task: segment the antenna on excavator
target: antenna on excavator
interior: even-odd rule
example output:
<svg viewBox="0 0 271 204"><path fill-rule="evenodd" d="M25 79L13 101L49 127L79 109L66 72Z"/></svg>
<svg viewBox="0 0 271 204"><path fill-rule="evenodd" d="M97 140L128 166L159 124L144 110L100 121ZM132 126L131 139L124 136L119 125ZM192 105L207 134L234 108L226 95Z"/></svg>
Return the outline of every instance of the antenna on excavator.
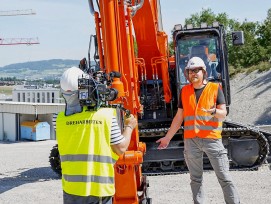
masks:
<svg viewBox="0 0 271 204"><path fill-rule="evenodd" d="M21 45L23 44L28 45L39 44L39 42L38 38L1 38L0 36L0 45ZM28 9L24 10L16 10L4 11L0 11L0 16L10 16L27 15L35 15L36 13L31 9Z"/></svg>

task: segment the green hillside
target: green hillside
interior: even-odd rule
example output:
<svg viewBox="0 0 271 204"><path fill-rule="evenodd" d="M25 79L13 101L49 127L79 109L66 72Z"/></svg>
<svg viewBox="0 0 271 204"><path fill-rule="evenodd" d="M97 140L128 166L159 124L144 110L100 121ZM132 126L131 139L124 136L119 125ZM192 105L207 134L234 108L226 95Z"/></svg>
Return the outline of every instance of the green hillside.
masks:
<svg viewBox="0 0 271 204"><path fill-rule="evenodd" d="M56 59L52 59L50 60L46 60L29 62L12 64L2 67L0 67L0 76L4 78L7 77L15 77L18 79L32 79L30 80L39 79L55 79L59 78L64 71L68 68L72 67L73 66L78 66L79 62L79 60L70 60Z"/></svg>

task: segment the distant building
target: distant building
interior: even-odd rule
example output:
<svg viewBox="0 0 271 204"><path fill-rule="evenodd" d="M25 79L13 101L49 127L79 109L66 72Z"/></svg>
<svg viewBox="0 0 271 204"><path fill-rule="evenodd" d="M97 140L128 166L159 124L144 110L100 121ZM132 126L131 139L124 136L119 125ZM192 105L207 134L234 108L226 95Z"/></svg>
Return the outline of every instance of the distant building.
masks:
<svg viewBox="0 0 271 204"><path fill-rule="evenodd" d="M58 103L62 101L60 97L60 89L54 88L53 88L50 86L43 86L41 87L37 85L21 85L19 86L15 86L12 93L12 100L15 102L21 102L40 103Z"/></svg>
<svg viewBox="0 0 271 204"><path fill-rule="evenodd" d="M11 95L8 95L0 93L0 101L12 101Z"/></svg>
<svg viewBox="0 0 271 204"><path fill-rule="evenodd" d="M13 86L17 83L15 81L0 81L0 86Z"/></svg>
<svg viewBox="0 0 271 204"><path fill-rule="evenodd" d="M22 126L25 122L37 122L35 121L43 122L47 122L50 126L50 139L55 139L55 133L54 126L52 122L54 114L65 110L65 104L61 103L38 103L16 102L0 101L0 140L9 141L18 141L23 139L21 134ZM33 127L33 133L35 130L35 126L29 125Z"/></svg>

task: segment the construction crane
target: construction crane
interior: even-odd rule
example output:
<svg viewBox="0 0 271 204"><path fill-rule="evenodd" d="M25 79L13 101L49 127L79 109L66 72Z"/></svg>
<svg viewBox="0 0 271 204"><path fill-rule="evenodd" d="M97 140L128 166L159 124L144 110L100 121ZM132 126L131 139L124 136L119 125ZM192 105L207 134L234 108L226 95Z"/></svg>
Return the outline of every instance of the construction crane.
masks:
<svg viewBox="0 0 271 204"><path fill-rule="evenodd" d="M39 44L38 38L8 38L4 39L0 38L0 45L20 45L24 44L28 45Z"/></svg>
<svg viewBox="0 0 271 204"><path fill-rule="evenodd" d="M36 14L32 9L29 9L25 10L16 10L4 11L0 11L0 16L11 16L26 15L34 15Z"/></svg>
<svg viewBox="0 0 271 204"><path fill-rule="evenodd" d="M21 45L23 44L28 45L39 44L39 42L38 38L0 38L0 45ZM27 15L35 15L36 13L31 9L28 9L24 10L16 10L4 11L0 11L0 16L10 16Z"/></svg>

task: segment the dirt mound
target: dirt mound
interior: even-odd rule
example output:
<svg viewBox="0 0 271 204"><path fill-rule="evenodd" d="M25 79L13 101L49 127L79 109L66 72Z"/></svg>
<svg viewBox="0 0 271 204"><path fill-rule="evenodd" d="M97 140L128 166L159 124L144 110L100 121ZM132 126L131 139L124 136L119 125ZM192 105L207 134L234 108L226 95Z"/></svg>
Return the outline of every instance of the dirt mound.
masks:
<svg viewBox="0 0 271 204"><path fill-rule="evenodd" d="M271 125L271 70L265 72L259 73L255 71L247 75L245 74L239 74L231 80L231 102L229 114L227 120L241 123L245 124L260 125Z"/></svg>

